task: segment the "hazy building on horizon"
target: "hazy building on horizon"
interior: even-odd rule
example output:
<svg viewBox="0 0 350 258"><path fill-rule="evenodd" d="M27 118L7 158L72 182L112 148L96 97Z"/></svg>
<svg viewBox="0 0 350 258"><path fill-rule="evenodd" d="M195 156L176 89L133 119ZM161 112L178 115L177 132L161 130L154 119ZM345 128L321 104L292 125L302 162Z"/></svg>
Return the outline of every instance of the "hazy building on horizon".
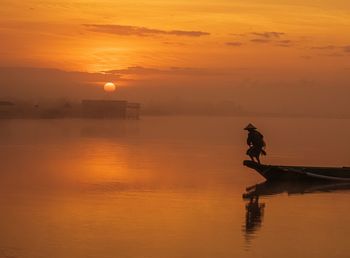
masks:
<svg viewBox="0 0 350 258"><path fill-rule="evenodd" d="M69 118L94 118L101 119L105 118L110 119L139 119L140 111L140 103L132 103L122 100L82 100L81 103L64 101L65 102L49 102L33 103L21 101L14 101L0 100L0 119L13 119L20 118L46 119Z"/></svg>
<svg viewBox="0 0 350 258"><path fill-rule="evenodd" d="M7 101L0 101L0 118L11 118L14 114L15 104L13 102Z"/></svg>
<svg viewBox="0 0 350 258"><path fill-rule="evenodd" d="M139 117L140 104L136 103L130 103L126 101L122 100L82 100L82 116L85 118L94 118L127 119L138 119Z"/></svg>

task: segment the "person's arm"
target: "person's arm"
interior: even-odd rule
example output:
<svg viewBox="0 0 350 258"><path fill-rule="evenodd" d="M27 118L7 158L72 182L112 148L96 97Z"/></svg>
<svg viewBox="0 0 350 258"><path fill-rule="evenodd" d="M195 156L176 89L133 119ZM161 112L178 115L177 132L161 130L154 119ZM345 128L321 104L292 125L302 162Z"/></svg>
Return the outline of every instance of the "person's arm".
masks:
<svg viewBox="0 0 350 258"><path fill-rule="evenodd" d="M266 144L264 140L264 137L260 132L261 140L262 147L266 147Z"/></svg>
<svg viewBox="0 0 350 258"><path fill-rule="evenodd" d="M252 145L252 135L250 132L248 135L247 141L247 145L250 146Z"/></svg>

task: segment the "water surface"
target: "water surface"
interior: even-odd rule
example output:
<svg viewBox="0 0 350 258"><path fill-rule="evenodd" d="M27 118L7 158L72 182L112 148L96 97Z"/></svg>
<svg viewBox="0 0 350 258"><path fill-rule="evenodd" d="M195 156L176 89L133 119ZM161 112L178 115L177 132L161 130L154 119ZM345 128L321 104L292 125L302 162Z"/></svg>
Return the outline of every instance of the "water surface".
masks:
<svg viewBox="0 0 350 258"><path fill-rule="evenodd" d="M275 164L305 165L350 166L350 121L333 119L231 118L185 117L159 118L147 117L137 121L83 120L20 120L0 121L0 257L57 258L109 258L115 257L132 258L147 257L154 258L201 257L348 257L350 252L348 237L350 233L350 192L346 189L335 191L307 191L303 194L291 194L283 193L261 197L256 202L242 199L246 187L265 181L259 176L241 165L245 157L245 132L241 129L249 122L254 122L265 135L268 146L268 156L262 161Z"/></svg>

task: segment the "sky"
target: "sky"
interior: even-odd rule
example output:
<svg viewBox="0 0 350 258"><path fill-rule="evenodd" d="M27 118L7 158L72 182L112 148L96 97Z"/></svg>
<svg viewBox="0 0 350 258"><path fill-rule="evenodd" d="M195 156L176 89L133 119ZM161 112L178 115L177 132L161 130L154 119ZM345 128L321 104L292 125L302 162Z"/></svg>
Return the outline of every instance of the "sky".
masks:
<svg viewBox="0 0 350 258"><path fill-rule="evenodd" d="M219 0L213 1L175 0L137 0L133 1L119 0L2 0L0 12L0 88L3 98L40 97L99 98L103 96L103 84L111 80L119 86L114 97L144 102L182 99L190 101L234 101L245 108L270 112L280 111L289 113L305 111L338 113L350 109L346 96L350 94L349 82L350 60L350 2L345 0L264 0Z"/></svg>

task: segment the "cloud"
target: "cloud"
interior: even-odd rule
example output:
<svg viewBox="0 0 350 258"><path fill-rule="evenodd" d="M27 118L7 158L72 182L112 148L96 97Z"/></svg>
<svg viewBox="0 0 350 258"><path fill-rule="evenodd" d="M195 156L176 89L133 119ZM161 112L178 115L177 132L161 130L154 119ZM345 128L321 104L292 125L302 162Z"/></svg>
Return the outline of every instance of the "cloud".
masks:
<svg viewBox="0 0 350 258"><path fill-rule="evenodd" d="M343 46L342 48L344 52L349 52L350 54L350 45L346 45L348 46Z"/></svg>
<svg viewBox="0 0 350 258"><path fill-rule="evenodd" d="M110 70L106 71L102 71L103 73L108 74L120 76L127 75L176 75L197 76L210 76L221 75L226 74L226 71L201 68L181 67L159 68L150 68L138 66L133 66L135 67L130 67L123 69Z"/></svg>
<svg viewBox="0 0 350 258"><path fill-rule="evenodd" d="M278 42L278 43L283 44L290 44L293 42L290 40L281 40L279 41Z"/></svg>
<svg viewBox="0 0 350 258"><path fill-rule="evenodd" d="M260 32L262 33L258 32L253 32L250 34L256 36L270 39L271 38L279 38L284 35L286 34L282 32Z"/></svg>
<svg viewBox="0 0 350 258"><path fill-rule="evenodd" d="M241 34L232 34L234 33L229 34L230 36L245 37L246 37L249 42L254 43L261 44L265 44L270 43L276 45L274 46L286 47L290 47L294 44L293 43L292 41L288 39L283 39L282 41L281 37L286 35L286 33L282 32L270 31L266 31L268 32L253 32ZM237 41L233 41L231 42L227 42L226 45L235 46L239 46L244 45L244 43Z"/></svg>
<svg viewBox="0 0 350 258"><path fill-rule="evenodd" d="M325 46L321 46L311 47L311 49L315 50L332 51L337 51L335 50L341 51L346 53L350 53L350 45L340 46L332 45L329 45ZM330 53L332 54L328 54L328 56L342 56L341 54L337 53Z"/></svg>
<svg viewBox="0 0 350 258"><path fill-rule="evenodd" d="M226 45L231 46L238 47L243 45L243 43L241 42L226 42Z"/></svg>
<svg viewBox="0 0 350 258"><path fill-rule="evenodd" d="M328 45L326 46L321 46L313 47L310 49L325 50L333 50L339 48L336 46L332 45Z"/></svg>
<svg viewBox="0 0 350 258"><path fill-rule="evenodd" d="M278 32L273 31L269 32L259 32L241 33L232 33L228 34L231 36L235 36L244 37L249 36L260 37L269 39L276 38L281 38L279 37L283 36L287 34L283 32Z"/></svg>
<svg viewBox="0 0 350 258"><path fill-rule="evenodd" d="M236 34L238 33L231 33L229 35L231 36L235 36L244 37L248 35L243 33Z"/></svg>
<svg viewBox="0 0 350 258"><path fill-rule="evenodd" d="M322 56L335 57L342 57L345 55L338 53L328 53L330 54L325 54Z"/></svg>
<svg viewBox="0 0 350 258"><path fill-rule="evenodd" d="M293 42L290 40L280 40L276 42L277 44L275 45L279 46L284 47L289 47L293 45Z"/></svg>
<svg viewBox="0 0 350 258"><path fill-rule="evenodd" d="M99 24L82 24L90 31L124 36L138 36L142 37L160 35L170 35L177 36L196 37L207 36L211 33L200 31L196 31L174 30L169 31L144 27L135 26L121 25Z"/></svg>
<svg viewBox="0 0 350 258"><path fill-rule="evenodd" d="M186 46L186 44L182 42L171 42L167 41L162 43L165 45L169 45L182 46Z"/></svg>
<svg viewBox="0 0 350 258"><path fill-rule="evenodd" d="M268 39L263 39L257 38L255 39L251 39L250 41L254 43L269 43L272 41Z"/></svg>

